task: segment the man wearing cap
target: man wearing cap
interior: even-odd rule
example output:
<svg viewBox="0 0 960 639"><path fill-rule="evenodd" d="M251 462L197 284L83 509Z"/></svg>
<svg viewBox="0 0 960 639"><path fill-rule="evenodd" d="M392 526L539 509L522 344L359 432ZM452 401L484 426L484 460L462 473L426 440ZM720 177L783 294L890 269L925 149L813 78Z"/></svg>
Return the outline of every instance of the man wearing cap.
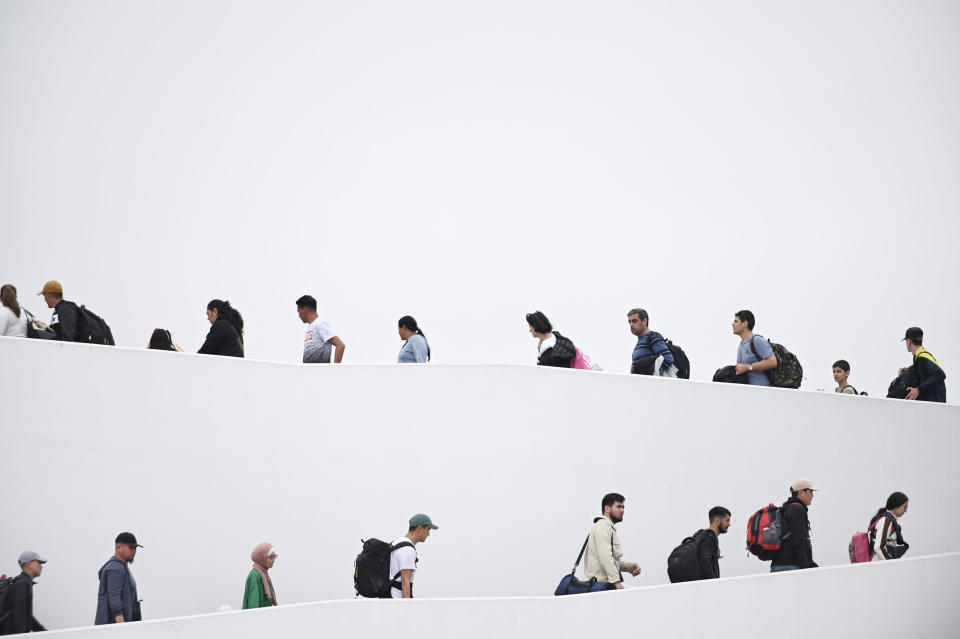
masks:
<svg viewBox="0 0 960 639"><path fill-rule="evenodd" d="M418 558L415 547L416 543L425 542L431 531L438 528L426 514L416 514L410 518L408 533L404 536L398 538L391 543L390 566L390 574L392 578L392 586L391 593L393 598L413 598L413 576L417 568Z"/></svg>
<svg viewBox="0 0 960 639"><path fill-rule="evenodd" d="M0 612L0 635L8 635L20 633L43 631L47 629L33 616L32 604L34 580L40 576L47 560L34 551L25 551L20 555L18 562L22 571L14 580L11 585L3 608Z"/></svg>
<svg viewBox="0 0 960 639"><path fill-rule="evenodd" d="M813 560L808 513L808 509L814 497L813 492L819 490L809 479L801 478L794 481L790 488L791 496L782 506L782 520L783 524L780 548L772 561L771 572L775 572L819 567Z"/></svg>
<svg viewBox="0 0 960 639"><path fill-rule="evenodd" d="M917 326L908 328L902 341L906 342L907 351L913 355L913 366L918 379L918 386L909 388L905 399L946 403L945 373L931 353L922 347L923 337L923 330Z"/></svg>
<svg viewBox="0 0 960 639"><path fill-rule="evenodd" d="M129 532L121 532L115 540L115 554L101 568L98 574L100 582L98 593L98 601L95 621L95 625L140 621L140 606L137 594L137 587L128 565L133 562L139 545L135 536Z"/></svg>
<svg viewBox="0 0 960 639"><path fill-rule="evenodd" d="M45 283L44 287L38 295L42 295L48 307L54 310L51 321L50 326L56 333L56 339L63 341L77 341L80 315L79 309L76 304L63 299L63 288L59 281L52 280Z"/></svg>

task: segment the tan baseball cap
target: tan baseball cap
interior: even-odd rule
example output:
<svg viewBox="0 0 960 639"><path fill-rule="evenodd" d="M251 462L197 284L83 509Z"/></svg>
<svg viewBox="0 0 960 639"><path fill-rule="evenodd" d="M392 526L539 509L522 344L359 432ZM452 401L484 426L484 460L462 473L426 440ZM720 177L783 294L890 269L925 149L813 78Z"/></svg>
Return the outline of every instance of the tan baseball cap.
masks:
<svg viewBox="0 0 960 639"><path fill-rule="evenodd" d="M795 480L791 486L791 491L797 492L808 489L815 491L821 490L818 486L814 485L812 481L807 478L800 478Z"/></svg>
<svg viewBox="0 0 960 639"><path fill-rule="evenodd" d="M48 293L57 293L62 294L63 290L62 286L60 282L55 280L51 280L46 282L42 290L38 295L42 295Z"/></svg>

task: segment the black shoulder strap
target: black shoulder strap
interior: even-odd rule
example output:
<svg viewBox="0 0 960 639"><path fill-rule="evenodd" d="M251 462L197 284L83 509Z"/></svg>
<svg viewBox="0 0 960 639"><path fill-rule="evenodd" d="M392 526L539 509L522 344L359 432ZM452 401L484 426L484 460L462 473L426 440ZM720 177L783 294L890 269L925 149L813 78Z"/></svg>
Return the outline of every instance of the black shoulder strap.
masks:
<svg viewBox="0 0 960 639"><path fill-rule="evenodd" d="M404 541L390 546L390 551L391 553L395 550L405 547L415 547L413 543L409 541Z"/></svg>
<svg viewBox="0 0 960 639"><path fill-rule="evenodd" d="M848 388L850 388L854 390L853 394L859 395L859 393L856 388L851 385L848 384L842 388L840 392L842 394L844 394L844 391Z"/></svg>
<svg viewBox="0 0 960 639"><path fill-rule="evenodd" d="M760 358L757 350L754 343L755 335L752 335L749 341L750 346L752 351L754 355L757 359L758 361L762 358Z"/></svg>
<svg viewBox="0 0 960 639"><path fill-rule="evenodd" d="M589 541L589 533L578 555L572 569L572 572L575 572L585 552L585 550Z"/></svg>

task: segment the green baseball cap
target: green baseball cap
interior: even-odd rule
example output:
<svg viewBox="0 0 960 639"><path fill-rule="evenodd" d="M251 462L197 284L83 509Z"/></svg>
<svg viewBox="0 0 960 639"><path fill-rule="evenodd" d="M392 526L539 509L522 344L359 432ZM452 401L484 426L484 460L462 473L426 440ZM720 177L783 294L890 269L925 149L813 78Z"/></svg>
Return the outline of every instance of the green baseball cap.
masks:
<svg viewBox="0 0 960 639"><path fill-rule="evenodd" d="M434 524L429 516L421 513L422 514L416 514L409 519L409 527L426 526L434 530L440 528Z"/></svg>

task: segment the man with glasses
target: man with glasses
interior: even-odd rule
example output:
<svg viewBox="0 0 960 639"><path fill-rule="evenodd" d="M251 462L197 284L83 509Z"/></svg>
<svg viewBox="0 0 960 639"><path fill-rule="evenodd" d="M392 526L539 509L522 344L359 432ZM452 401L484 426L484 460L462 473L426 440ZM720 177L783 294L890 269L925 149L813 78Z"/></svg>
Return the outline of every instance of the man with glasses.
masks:
<svg viewBox="0 0 960 639"><path fill-rule="evenodd" d="M809 479L801 478L793 482L790 489L791 496L782 506L782 523L780 548L772 561L771 572L775 572L819 567L813 560L808 509L812 502L815 491L820 490Z"/></svg>

